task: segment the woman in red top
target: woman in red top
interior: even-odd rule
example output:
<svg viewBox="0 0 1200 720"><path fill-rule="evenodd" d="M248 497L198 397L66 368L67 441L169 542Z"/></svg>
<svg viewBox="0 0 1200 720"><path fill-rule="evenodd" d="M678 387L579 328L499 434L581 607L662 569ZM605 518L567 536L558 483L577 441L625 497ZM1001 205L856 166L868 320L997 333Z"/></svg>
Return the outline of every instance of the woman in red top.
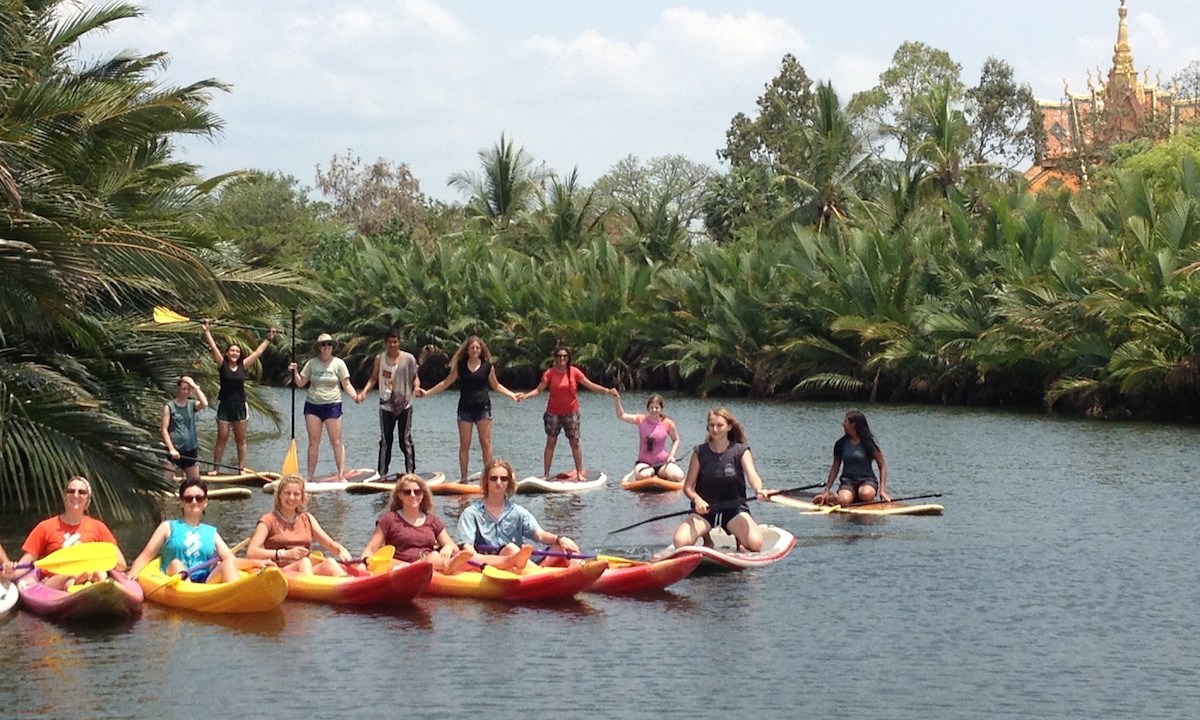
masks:
<svg viewBox="0 0 1200 720"><path fill-rule="evenodd" d="M579 437L580 419L577 389L580 385L589 390L600 393L615 394L617 390L602 386L589 380L581 370L571 364L571 354L569 348L559 345L554 352L554 365L545 371L539 385L529 393L518 393L518 401L529 399L548 389L549 399L543 419L547 439L544 452L544 479L549 479L559 431L564 432L571 447L576 472L574 480L581 481L586 480Z"/></svg>
<svg viewBox="0 0 1200 720"><path fill-rule="evenodd" d="M361 554L361 558L367 559L386 544L395 547L395 559L409 563L426 559L440 572L451 574L461 571L467 564L473 554L470 550L460 550L451 537L440 518L433 513L432 494L424 480L414 473L400 476L393 489L389 511L378 519L375 530Z"/></svg>
<svg viewBox="0 0 1200 720"><path fill-rule="evenodd" d="M63 498L64 512L39 523L31 532L22 547L24 553L18 563L30 563L64 547L89 542L107 542L116 545L116 540L107 526L102 522L85 514L90 504L91 488L88 480L80 476L72 476L65 485ZM100 581L104 573L86 573L79 576L52 575L43 582L45 586L62 590L77 582ZM118 548L117 570L124 571L128 564Z"/></svg>

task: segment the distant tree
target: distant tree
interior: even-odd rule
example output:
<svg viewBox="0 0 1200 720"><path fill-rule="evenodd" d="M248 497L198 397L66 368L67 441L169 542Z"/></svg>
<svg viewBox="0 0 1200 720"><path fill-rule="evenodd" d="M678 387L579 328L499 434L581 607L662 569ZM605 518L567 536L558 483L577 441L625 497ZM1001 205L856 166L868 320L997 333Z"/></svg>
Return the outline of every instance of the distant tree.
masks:
<svg viewBox="0 0 1200 720"><path fill-rule="evenodd" d="M752 119L740 112L734 117L726 134L726 148L717 152L719 158L736 166L759 164L774 166L790 162L793 142L799 128L806 126L811 120L813 109L812 81L793 55L787 53L782 60L780 72L765 88L764 94L757 99L758 115Z"/></svg>
<svg viewBox="0 0 1200 720"><path fill-rule="evenodd" d="M273 173L252 173L225 183L216 199L202 213L201 228L213 234L220 242L232 247L241 262L254 267L281 266L295 267L311 254L323 233L331 232L333 228L319 219L322 205L309 202L305 188L299 187L296 178Z"/></svg>
<svg viewBox="0 0 1200 720"><path fill-rule="evenodd" d="M419 182L414 178L406 164L394 164L382 158L377 159L372 165L364 166L360 158L351 156L349 150L345 157L334 155L327 172L317 165L317 186L329 199L332 206L331 218L354 228L359 235L368 236L375 234L387 227L398 225L412 233L423 227L426 213L426 199L420 190Z"/></svg>
<svg viewBox="0 0 1200 720"><path fill-rule="evenodd" d="M532 156L522 148L518 148L502 133L498 142L491 148L479 151L480 172L465 171L453 174L448 180L448 185L469 196L467 213L489 220L498 227L507 227L518 213L531 207L537 196L542 180L547 176L544 171L534 169Z"/></svg>
<svg viewBox="0 0 1200 720"><path fill-rule="evenodd" d="M712 168L692 161L681 155L660 156L643 163L636 156L630 155L620 161L594 183L596 203L611 211L627 213L634 209L641 211L665 202L665 210L678 216L685 227L704 218L703 197L708 182L714 175Z"/></svg>
<svg viewBox="0 0 1200 720"><path fill-rule="evenodd" d="M1174 76L1173 85L1176 92L1176 98L1187 99L1200 97L1200 60L1194 60Z"/></svg>
<svg viewBox="0 0 1200 720"><path fill-rule="evenodd" d="M949 83L951 101L960 101L964 90L960 77L961 67L946 51L930 47L920 42L904 42L894 53L891 66L880 74L878 83L874 88L855 94L848 105L848 112L859 116L870 125L881 138L897 142L901 154L907 156L920 135L916 127L919 122L920 110L917 106L918 98L926 94L936 85Z"/></svg>
<svg viewBox="0 0 1200 720"><path fill-rule="evenodd" d="M989 56L982 69L979 84L966 92L966 117L971 129L968 154L968 160L977 163L991 163L1013 168L1033 158L1041 128L1039 107L1028 85L1017 85L1013 78L1013 69L1006 62Z"/></svg>

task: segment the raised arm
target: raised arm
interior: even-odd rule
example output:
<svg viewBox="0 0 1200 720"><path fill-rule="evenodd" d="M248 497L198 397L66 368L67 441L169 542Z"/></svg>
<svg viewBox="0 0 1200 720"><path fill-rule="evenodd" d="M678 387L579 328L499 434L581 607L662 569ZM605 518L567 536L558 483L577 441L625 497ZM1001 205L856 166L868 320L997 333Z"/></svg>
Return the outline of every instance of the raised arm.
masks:
<svg viewBox="0 0 1200 720"><path fill-rule="evenodd" d="M214 360L218 365L222 363L224 359L222 354L211 333L209 325L209 320L205 319L201 321L202 330L210 350L210 352Z"/></svg>
<svg viewBox="0 0 1200 720"><path fill-rule="evenodd" d="M203 410L210 406L206 396L198 383L188 376L184 376L184 380L190 385L190 393L195 396L197 401L196 410Z"/></svg>
<svg viewBox="0 0 1200 720"><path fill-rule="evenodd" d="M614 402L615 414L619 420L632 424L637 425L638 419L636 415L629 414L624 411L619 393L614 390L612 394ZM678 444L678 439L676 439L676 447Z"/></svg>
<svg viewBox="0 0 1200 720"><path fill-rule="evenodd" d="M263 353L277 335L277 330L273 327L268 330L267 338L262 341L242 362L243 366L250 365L259 359Z"/></svg>

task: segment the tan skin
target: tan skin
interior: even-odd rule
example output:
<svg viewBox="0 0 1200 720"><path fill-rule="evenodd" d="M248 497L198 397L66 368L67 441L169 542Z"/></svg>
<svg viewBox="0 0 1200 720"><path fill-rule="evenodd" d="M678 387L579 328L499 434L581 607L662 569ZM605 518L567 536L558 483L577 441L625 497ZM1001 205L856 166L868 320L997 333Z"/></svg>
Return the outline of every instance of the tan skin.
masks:
<svg viewBox="0 0 1200 720"><path fill-rule="evenodd" d="M376 387L380 371L380 358L376 356L369 379L361 390L354 398L357 403L362 403L372 389ZM401 343L399 338L387 338L385 341L387 357L394 361L400 357ZM419 375L414 375L413 386L414 393L419 397L421 389Z"/></svg>
<svg viewBox="0 0 1200 720"><path fill-rule="evenodd" d="M695 491L701 465L697 456L693 454L689 466L683 492L693 502L694 510L676 530L673 543L677 547L691 546L704 539L714 527L701 515L709 512L711 506ZM736 538L738 546L752 552L759 552L764 544L764 538L758 525L748 513L742 512L728 522L728 530ZM720 453L728 449L730 442L728 435L731 426L724 417L710 412L708 419L708 445L715 452ZM742 467L747 480L759 499L766 500L770 491L764 489L763 482L757 471L751 452L748 448L742 456Z"/></svg>
<svg viewBox="0 0 1200 720"><path fill-rule="evenodd" d="M452 574L462 571L467 565L474 552L468 549L459 549L446 529L444 527L437 536L438 550L425 556L437 571L447 574ZM420 527L426 523L426 513L421 510L424 490L419 483L402 481L397 482L392 495L394 501L398 497L402 504L399 513L411 526ZM360 555L362 559L368 558L382 547L385 539L383 531L377 526Z"/></svg>
<svg viewBox="0 0 1200 720"><path fill-rule="evenodd" d="M286 575L311 575L344 576L348 574L341 564L330 557L313 564L310 549L302 546L295 546L277 551L265 548L268 532L266 525L259 521L250 540L245 557L256 560L268 560L278 563ZM292 525L297 519L305 499L302 482L291 482L283 481L276 491L280 498L280 509L275 511L285 525ZM315 517L309 514L314 540L345 562L353 559L346 548L331 538L321 527Z"/></svg>
<svg viewBox="0 0 1200 720"><path fill-rule="evenodd" d="M247 433L248 420L232 423L218 420L218 434L214 445L213 458L214 468L210 474L217 474L217 468L222 462L224 452L232 430L238 457L238 467L245 470L248 456ZM243 359L241 346L232 343L222 355L210 331L210 320L202 320L201 325L213 359L219 365L226 362L232 367L236 367L240 358L242 366L247 367L255 363L277 335L277 330L271 327L266 338L258 347Z"/></svg>
<svg viewBox="0 0 1200 720"><path fill-rule="evenodd" d="M307 455L308 479L313 479L319 458L319 446L322 426L327 433L334 455L339 480L345 481L345 449L342 439L342 417L334 418L322 421L318 416L306 414L304 416L308 437ZM320 343L318 349L318 357L323 364L328 364L333 358L334 342ZM292 374L296 387L302 388L308 386L309 380L298 372L297 363L289 363L289 370ZM358 393L347 376L341 383L342 389L359 403Z"/></svg>
<svg viewBox="0 0 1200 720"><path fill-rule="evenodd" d="M208 408L208 401L202 389L190 376L182 376L177 383L177 394L173 402L177 405L181 406L185 405L188 399L194 395L196 399L196 411ZM179 451L174 445L169 434L170 416L170 403L163 407L160 425L160 434L168 454L172 460L178 460L181 456ZM185 476L189 478L198 478L200 473L198 463L184 470ZM172 477L177 467L170 463L167 467L168 476Z"/></svg>
<svg viewBox="0 0 1200 720"><path fill-rule="evenodd" d="M85 482L73 479L65 487L63 496L64 510L59 517L67 525L76 526L82 523L90 502L90 490ZM84 573L76 576L60 575L50 575L42 583L47 587L66 591L71 585L89 582L99 582L105 578L106 573ZM118 548L118 561L115 569L124 571L129 565ZM30 553L24 553L17 564L27 564L40 559ZM6 566L4 571L11 575L13 568Z"/></svg>
<svg viewBox="0 0 1200 720"><path fill-rule="evenodd" d="M483 501L484 509L492 518L497 519L502 515L510 494L508 490L510 483L515 486L516 479L506 466L495 464L488 464L480 480L484 495ZM523 569L530 556L533 548L509 543L502 548L494 555L477 554L475 559L502 569ZM540 529L533 538L538 542L566 552L579 553L579 546L571 539L563 535L556 535ZM475 554L476 549L470 544L462 546Z"/></svg>
<svg viewBox="0 0 1200 720"><path fill-rule="evenodd" d="M857 502L873 502L876 498L875 489L866 483L859 487L857 496L848 488L840 490L835 494L830 491L841 467L841 460L835 456L832 463L823 491L814 497L813 503L817 505L837 504L843 506L847 506ZM887 466L881 449L877 448L873 458L879 469L879 499L885 502L890 502L892 498L887 491ZM847 416L842 422L843 430L856 444L860 441L854 424Z"/></svg>
<svg viewBox="0 0 1200 720"><path fill-rule="evenodd" d="M181 519L191 527L197 527L201 524L204 512L208 505L207 493L199 487L192 486L185 489L180 499L181 505ZM163 522L156 529L141 552L135 560L128 574L133 577L158 556L171 533L170 522ZM215 546L220 562L217 567L208 577L208 582L235 582L239 577L237 560L223 539L217 534L215 538ZM174 559L162 570L167 575L175 575L187 569L182 561Z"/></svg>
<svg viewBox="0 0 1200 720"><path fill-rule="evenodd" d="M636 463L634 469L634 479L646 479L656 475L666 480L682 483L685 479L685 473L678 464L676 460L681 441L676 429L672 425L667 432L672 441L672 446L666 461L657 471L651 466L645 463ZM639 421L636 415L627 413L623 409L619 393L614 390L613 395L616 415L622 421L637 426ZM663 405L651 399L647 404L646 418L655 424L663 421Z"/></svg>
<svg viewBox="0 0 1200 720"><path fill-rule="evenodd" d="M459 461L461 482L465 483L468 477L470 449L473 425L478 427L482 460L485 465L493 459L492 427L493 422L490 418L474 423L458 421L459 439ZM459 378L457 364L452 362L448 376L437 384L427 390L417 389L416 394L420 399L430 397L454 385ZM476 371L482 363L481 353L482 349L478 342L470 342L467 347L467 356L466 363L469 370ZM513 392L499 382L493 365L488 380L491 388L514 401L518 401L518 394Z"/></svg>
<svg viewBox="0 0 1200 720"><path fill-rule="evenodd" d="M568 438L574 462L576 473L576 479L582 481L586 479L583 463L583 455L579 438ZM544 452L544 470L543 479L549 479L557 442L557 436L547 436ZM570 353L563 350L556 350L553 369L560 373L568 373L570 366ZM617 393L616 388L607 388L592 381L584 376L579 383L590 391L612 395ZM536 396L547 389L547 383L543 380L535 389L526 393L517 393L517 401L521 402Z"/></svg>

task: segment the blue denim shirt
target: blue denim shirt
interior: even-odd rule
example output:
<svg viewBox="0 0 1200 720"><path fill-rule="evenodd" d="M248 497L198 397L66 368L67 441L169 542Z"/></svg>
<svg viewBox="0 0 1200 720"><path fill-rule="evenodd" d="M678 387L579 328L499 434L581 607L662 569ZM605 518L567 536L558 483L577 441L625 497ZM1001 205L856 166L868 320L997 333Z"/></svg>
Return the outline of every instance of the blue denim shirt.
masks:
<svg viewBox="0 0 1200 720"><path fill-rule="evenodd" d="M535 533L541 530L539 523L528 510L508 500L498 520L494 518L485 510L483 500L476 500L463 511L459 519L457 540L459 544L480 545L484 544L502 547L509 543L520 545L527 539L535 540Z"/></svg>

